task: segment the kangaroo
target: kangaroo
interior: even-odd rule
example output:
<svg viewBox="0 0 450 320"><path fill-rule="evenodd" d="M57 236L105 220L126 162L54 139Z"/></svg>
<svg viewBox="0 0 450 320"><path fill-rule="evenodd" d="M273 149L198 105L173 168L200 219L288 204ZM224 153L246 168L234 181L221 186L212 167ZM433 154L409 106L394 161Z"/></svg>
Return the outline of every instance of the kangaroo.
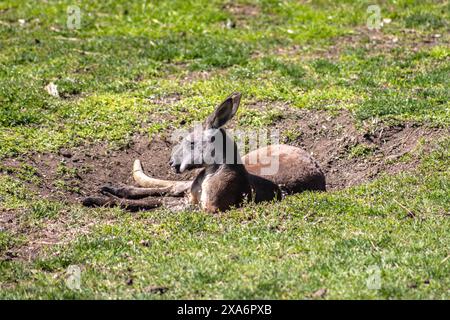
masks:
<svg viewBox="0 0 450 320"><path fill-rule="evenodd" d="M273 145L258 149L241 158L236 144L227 134L223 127L237 112L241 97L241 93L234 93L223 101L203 123L201 130L193 130L175 147L170 159L169 164L178 174L187 170L201 169L193 181L171 181L152 178L144 174L140 161L136 160L133 166L133 176L140 188L134 187L113 188L109 186L103 187L101 191L107 198L90 197L85 199L83 203L87 206L107 206L119 205L130 210L151 209L164 205L177 209L180 205L180 197L186 194L190 205L196 205L208 212L221 212L226 211L233 207L239 207L247 201L253 201L257 203L264 201L278 200L282 199L282 191L289 194L310 190L325 191L325 177L317 163L302 149L285 145ZM268 174L266 168L271 163L262 162L263 156L278 160L278 174ZM165 198L154 198L161 195Z"/></svg>

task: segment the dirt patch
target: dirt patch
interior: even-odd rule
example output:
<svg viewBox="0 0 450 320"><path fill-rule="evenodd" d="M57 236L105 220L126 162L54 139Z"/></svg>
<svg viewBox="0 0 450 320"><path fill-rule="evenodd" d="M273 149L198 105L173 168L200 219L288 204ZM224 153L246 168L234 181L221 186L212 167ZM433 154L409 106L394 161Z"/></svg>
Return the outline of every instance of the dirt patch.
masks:
<svg viewBox="0 0 450 320"><path fill-rule="evenodd" d="M133 184L132 171L132 166L135 159L141 159L145 172L154 177L166 179L179 180L191 178L192 172L180 175L173 172L168 163L172 146L170 142L160 138L155 138L150 141L148 136L135 136L127 147L122 150L111 149L107 143L69 149L63 149L56 153L33 154L27 155L25 159L9 159L3 162L4 166L19 168L25 163L34 167L41 182L39 185L30 184L30 188L46 198L55 199L72 203L80 203L81 199L89 195L95 194L103 186L111 184L116 185Z"/></svg>
<svg viewBox="0 0 450 320"><path fill-rule="evenodd" d="M255 19L261 14L261 10L259 6L251 4L246 4L229 2L221 7L224 11L229 13L230 17L227 21L223 23L223 27L228 29L241 28L245 28L245 29L249 28L249 24L250 20Z"/></svg>
<svg viewBox="0 0 450 320"><path fill-rule="evenodd" d="M401 35L397 35L391 34L383 29L379 30L369 30L365 27L358 27L349 34L341 36L335 38L330 46L314 50L311 54L307 52L309 48L297 44L285 47L279 47L274 50L274 54L290 57L298 57L315 59L316 58L326 58L330 60L337 60L346 50L353 49L363 48L367 50L367 56L377 55L381 53L388 53L398 48L405 48L412 51L417 52L423 48L439 45L448 45L449 41L448 36L440 34L425 35L414 29L403 29Z"/></svg>
<svg viewBox="0 0 450 320"><path fill-rule="evenodd" d="M395 174L404 171L411 171L420 163L420 153L429 151L433 148L429 142L444 136L446 130L421 127L411 123L394 126L381 126L356 129L352 116L349 112L342 112L335 116L322 112L300 112L297 120L290 123L283 123L280 127L280 132L288 130L290 137L286 137L284 142L301 147L309 151L320 164L326 176L328 190L341 189L361 184L372 180L382 173Z"/></svg>
<svg viewBox="0 0 450 320"><path fill-rule="evenodd" d="M418 152L421 148L425 150L431 147L429 143L419 143L421 139L425 142L442 136L449 131L442 129L427 128L408 123L397 126L374 126L358 129L350 112L342 111L332 114L325 111L304 110L292 108L282 104L258 103L247 107L263 111L269 109L280 109L282 117L276 119L272 126L280 131L283 143L302 147L316 158L326 175L328 190L340 189L370 181L383 172L392 173L413 169L419 162ZM41 181L39 185L30 183L30 188L44 197L79 204L82 198L96 193L102 186L110 184L115 185L134 184L132 177L132 164L135 159L141 159L145 171L151 176L162 179L181 180L193 178L193 172L181 175L175 174L169 166L168 162L173 145L163 138L155 138L150 141L147 136L135 136L127 147L121 150L111 149L106 143L67 150L61 150L57 153L31 154L23 159L10 159L3 161L3 166L19 168L25 163L35 168ZM233 129L235 121L229 127Z"/></svg>
<svg viewBox="0 0 450 320"><path fill-rule="evenodd" d="M229 12L234 16L239 18L242 17L255 17L259 15L260 13L260 9L258 6L249 4L230 3L223 5L223 9L224 9Z"/></svg>
<svg viewBox="0 0 450 320"><path fill-rule="evenodd" d="M343 50L351 48L355 49L363 45L363 47L374 54L378 54L381 52L388 52L398 48L406 48L415 52L416 52L425 47L430 47L447 43L447 40L441 34L425 35L413 29L403 29L401 35L390 34L382 29L378 31L376 30L369 30L364 27L356 29L354 33L338 38L334 45L328 49L329 54L334 55L342 53Z"/></svg>

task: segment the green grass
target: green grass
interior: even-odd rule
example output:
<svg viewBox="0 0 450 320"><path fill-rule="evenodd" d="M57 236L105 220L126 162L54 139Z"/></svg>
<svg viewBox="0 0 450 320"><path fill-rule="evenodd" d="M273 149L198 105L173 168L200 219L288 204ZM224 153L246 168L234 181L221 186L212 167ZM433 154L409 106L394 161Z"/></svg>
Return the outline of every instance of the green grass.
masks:
<svg viewBox="0 0 450 320"><path fill-rule="evenodd" d="M374 147L364 144L358 144L350 148L348 158L363 157L372 154L374 150Z"/></svg>
<svg viewBox="0 0 450 320"><path fill-rule="evenodd" d="M68 244L52 246L32 262L2 261L2 284L15 283L2 290L2 298L161 298L147 290L156 286L168 289L163 298L306 298L320 288L328 289L327 298L448 298L450 265L444 261L449 253L449 177L449 142L447 138L431 155L424 157L417 172L384 177L366 185L328 194L306 193L290 197L279 203L251 206L219 215L196 212L171 213L163 210L130 215L114 211L107 214L106 209L88 210L73 206L67 210L82 216L81 220L92 219L97 221L91 231L73 240ZM43 224L56 220L55 206L47 202L32 205L28 214ZM82 270L81 291L72 291L65 286L65 272L69 265L78 265ZM366 287L369 269L375 265L381 270L381 290L371 290ZM4 235L1 242L3 247L8 245L8 235Z"/></svg>
<svg viewBox="0 0 450 320"><path fill-rule="evenodd" d="M0 216L13 212L16 229L8 230L0 225L0 298L310 298L319 288L327 288L326 298L450 298L449 262L449 139L443 139L431 154L422 154L418 170L380 178L371 183L336 192L321 194L309 193L293 196L279 203L252 206L215 216L200 212L173 213L162 210L131 215L116 209L89 210L54 200L42 199L30 189L30 183L39 186L40 178L30 164L14 169L2 161L8 158L104 142L113 148L126 145L135 133L152 136L204 118L216 104L234 90L245 94L235 123L242 127L267 127L286 115L272 108L261 112L250 107L258 103L281 103L289 107L335 111L350 110L358 124L412 122L420 126L450 128L449 83L450 60L449 31L450 5L443 1L399 1L380 4L383 17L393 20L375 35L366 30L368 1L315 1L309 4L296 1L238 1L238 6L226 1L81 1L81 29L67 29L67 7L73 1L48 1L38 4L6 0L0 4L0 198ZM46 246L30 261L7 258L9 253L38 241L32 235L54 228L59 236L54 245ZM66 270L69 265L79 265L82 271L81 291L72 291L65 286ZM370 266L381 268L381 290L369 290L366 285ZM57 168L59 179L53 182L61 192L77 187L65 184L64 177L77 174L62 165ZM364 145L355 145L347 156L362 159L374 150ZM44 87L51 82L58 86L59 97L49 96ZM163 295L151 293L154 286L168 288ZM228 19L236 23L236 28L226 28ZM299 135L295 132L287 132L286 139ZM383 39L373 41L366 33ZM232 14L240 9L248 13Z"/></svg>

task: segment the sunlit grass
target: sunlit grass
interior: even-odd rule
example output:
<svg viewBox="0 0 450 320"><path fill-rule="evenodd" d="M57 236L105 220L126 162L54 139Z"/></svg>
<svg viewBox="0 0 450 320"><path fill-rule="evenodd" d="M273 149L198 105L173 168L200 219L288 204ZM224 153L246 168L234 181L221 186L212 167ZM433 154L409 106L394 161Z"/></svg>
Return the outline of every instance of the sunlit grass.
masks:
<svg viewBox="0 0 450 320"><path fill-rule="evenodd" d="M449 139L442 139L429 154L420 153L419 169L379 178L368 184L329 193L303 193L272 204L251 205L218 216L199 212L169 212L163 209L132 214L116 209L91 209L41 197L29 185L39 187L41 180L32 164L13 168L2 160L90 144L107 143L111 149L126 144L134 134L158 135L205 118L216 104L235 90L244 93L236 126L258 128L272 125L285 114L270 105L275 102L287 107L334 111L349 110L358 122L410 123L447 128L450 124L449 99L449 3L432 1L400 1L380 4L383 17L391 19L378 33L366 29L368 2L230 1L80 1L81 28L67 29L67 8L73 1L20 2L7 0L0 3L0 206L0 215L14 220L15 229L7 230L0 224L0 298L238 298L312 298L317 289L327 289L325 299L359 298L448 299L450 286L449 251ZM46 245L29 261L15 259L13 250L40 242L32 236L45 231L58 233L54 244ZM82 270L81 291L72 291L65 285L67 267L77 264ZM65 185L64 176L76 174L60 164L54 183L61 192L74 186ZM372 267L380 268L381 290L370 290L366 283ZM362 160L374 150L358 143L345 156ZM45 88L50 83L57 85L59 97L50 96ZM408 161L408 153L399 160ZM301 133L287 132L292 137ZM265 105L261 110L251 107Z"/></svg>

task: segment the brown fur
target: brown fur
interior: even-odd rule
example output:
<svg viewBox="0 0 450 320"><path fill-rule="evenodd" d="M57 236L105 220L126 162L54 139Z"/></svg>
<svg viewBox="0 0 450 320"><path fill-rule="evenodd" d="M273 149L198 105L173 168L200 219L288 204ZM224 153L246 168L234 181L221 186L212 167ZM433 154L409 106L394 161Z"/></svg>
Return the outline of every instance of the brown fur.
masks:
<svg viewBox="0 0 450 320"><path fill-rule="evenodd" d="M198 174L191 187L190 192L191 204L199 205L206 211L211 212L226 211L233 207L239 207L246 201L252 200L256 202L269 201L273 199L281 199L281 192L278 186L269 180L248 173L244 166L239 164L229 165L211 166L204 169Z"/></svg>
<svg viewBox="0 0 450 320"><path fill-rule="evenodd" d="M251 152L243 157L242 160L248 172L265 178L278 185L289 194L299 193L308 190L326 191L326 185L325 176L317 163L307 152L297 147L286 145L277 145L264 147ZM279 164L277 173L273 175L265 175L262 173L264 168L267 168L271 165L262 163L265 158L271 158L271 161L278 161ZM257 159L257 163L251 164L253 159Z"/></svg>

